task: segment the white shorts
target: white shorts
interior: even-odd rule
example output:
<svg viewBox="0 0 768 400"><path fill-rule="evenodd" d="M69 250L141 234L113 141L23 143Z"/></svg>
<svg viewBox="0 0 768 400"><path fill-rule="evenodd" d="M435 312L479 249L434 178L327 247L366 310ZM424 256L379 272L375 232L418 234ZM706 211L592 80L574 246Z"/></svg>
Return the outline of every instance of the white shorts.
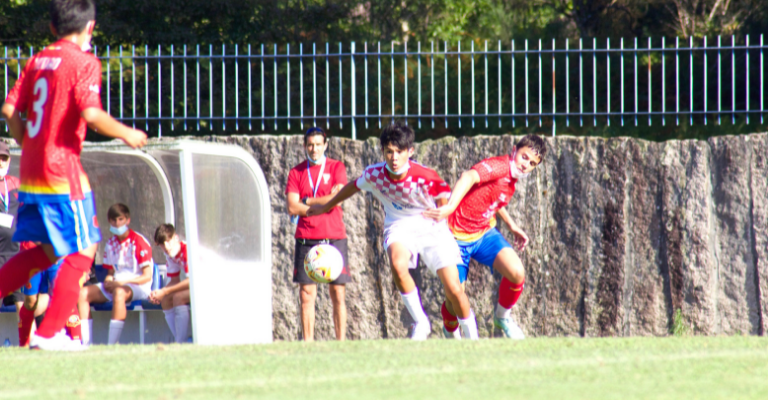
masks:
<svg viewBox="0 0 768 400"><path fill-rule="evenodd" d="M151 281L143 285L139 285L132 283L125 284L132 290L133 293L131 301L143 300L147 299L151 291ZM99 288L103 294L110 302L114 300L112 294L106 291L103 286L103 283L98 283Z"/></svg>
<svg viewBox="0 0 768 400"><path fill-rule="evenodd" d="M411 258L409 262L409 268L413 269L417 268L418 257L420 257L429 270L436 274L437 270L450 266L454 267L461 263L461 255L459 247L452 233L445 222L445 221L424 226L418 227L406 224L394 224L384 230L384 244L386 249L393 243L400 243L411 251Z"/></svg>

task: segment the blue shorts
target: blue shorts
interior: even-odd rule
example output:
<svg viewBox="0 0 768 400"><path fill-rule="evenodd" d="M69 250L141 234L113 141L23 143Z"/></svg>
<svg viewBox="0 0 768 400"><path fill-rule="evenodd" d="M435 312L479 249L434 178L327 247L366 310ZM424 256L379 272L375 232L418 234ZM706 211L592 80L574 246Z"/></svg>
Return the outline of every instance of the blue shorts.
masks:
<svg viewBox="0 0 768 400"><path fill-rule="evenodd" d="M26 203L19 206L17 228L12 240L18 242L29 241L53 245L56 256L62 256L78 252L101 241L101 235L98 226L95 204L92 192L88 192L83 200L69 201L54 203Z"/></svg>
<svg viewBox="0 0 768 400"><path fill-rule="evenodd" d="M59 270L60 266L64 259L62 259L49 268L34 275L30 280L28 284L22 287L22 294L27 295L48 294L53 285Z"/></svg>
<svg viewBox="0 0 768 400"><path fill-rule="evenodd" d="M501 250L512 247L496 228L494 228L485 233L481 238L473 242L467 242L457 241L461 254L462 263L457 265L461 283L465 282L467 278L469 268L470 258L489 267L493 274L493 263L496 257Z"/></svg>

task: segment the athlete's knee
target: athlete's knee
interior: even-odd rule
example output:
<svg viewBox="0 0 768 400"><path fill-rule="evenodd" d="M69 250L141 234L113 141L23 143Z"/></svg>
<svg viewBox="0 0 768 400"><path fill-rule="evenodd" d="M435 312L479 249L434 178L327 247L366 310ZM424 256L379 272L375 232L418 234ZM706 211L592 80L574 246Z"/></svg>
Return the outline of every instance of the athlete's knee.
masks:
<svg viewBox="0 0 768 400"><path fill-rule="evenodd" d="M313 302L316 296L316 292L317 290L316 285L312 284L301 284L300 295L302 303L306 303Z"/></svg>
<svg viewBox="0 0 768 400"><path fill-rule="evenodd" d="M463 294L462 285L457 282L452 281L448 281L444 283L446 295L450 300L455 300L461 297Z"/></svg>
<svg viewBox="0 0 768 400"><path fill-rule="evenodd" d="M344 303L345 297L345 289L344 285L329 285L329 289L330 295L332 302L336 305Z"/></svg>
<svg viewBox="0 0 768 400"><path fill-rule="evenodd" d="M34 310L36 306L38 300L38 296L36 295L26 295L24 301L24 307L28 310Z"/></svg>
<svg viewBox="0 0 768 400"><path fill-rule="evenodd" d="M126 301L128 297L128 290L122 287L116 287L114 290L113 295L113 299L116 303L118 301L122 302L126 302Z"/></svg>
<svg viewBox="0 0 768 400"><path fill-rule="evenodd" d="M182 305L186 305L189 303L189 299L187 293L182 292L178 292L174 294L172 299L173 305L173 307L182 306Z"/></svg>

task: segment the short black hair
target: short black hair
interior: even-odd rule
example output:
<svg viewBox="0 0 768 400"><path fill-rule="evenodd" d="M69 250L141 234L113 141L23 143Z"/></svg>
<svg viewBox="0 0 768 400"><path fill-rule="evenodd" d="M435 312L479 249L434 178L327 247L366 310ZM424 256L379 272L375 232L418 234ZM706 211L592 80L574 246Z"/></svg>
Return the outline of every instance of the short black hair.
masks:
<svg viewBox="0 0 768 400"><path fill-rule="evenodd" d="M96 8L93 0L52 0L49 9L52 24L60 37L81 32L86 28L88 21L95 20Z"/></svg>
<svg viewBox="0 0 768 400"><path fill-rule="evenodd" d="M527 135L518 141L516 145L516 149L520 149L524 147L528 147L533 151L539 156L541 162L543 162L545 158L547 151L546 145L544 140L540 137L536 135Z"/></svg>
<svg viewBox="0 0 768 400"><path fill-rule="evenodd" d="M380 143L382 148L387 148L390 144L395 146L401 150L406 150L414 147L415 134L411 128L400 121L395 121L383 129L380 136Z"/></svg>
<svg viewBox="0 0 768 400"><path fill-rule="evenodd" d="M107 215L109 220L115 220L119 217L122 216L126 218L130 218L130 212L128 207L124 204L120 203L116 203L109 207Z"/></svg>
<svg viewBox="0 0 768 400"><path fill-rule="evenodd" d="M166 242L172 239L176 232L174 226L171 224L166 223L158 226L156 229L154 236L154 240L156 245L161 246Z"/></svg>
<svg viewBox="0 0 768 400"><path fill-rule="evenodd" d="M305 133L304 138L304 142L306 146L307 141L310 137L318 135L322 135L324 140L324 143L327 143L327 134L325 130L320 127L310 127Z"/></svg>

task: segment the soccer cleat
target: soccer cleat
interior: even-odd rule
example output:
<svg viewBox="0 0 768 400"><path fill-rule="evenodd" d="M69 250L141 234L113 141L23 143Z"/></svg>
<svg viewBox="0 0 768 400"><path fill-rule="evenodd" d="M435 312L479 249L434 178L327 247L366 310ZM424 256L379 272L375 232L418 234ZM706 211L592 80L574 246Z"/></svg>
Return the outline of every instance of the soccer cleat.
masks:
<svg viewBox="0 0 768 400"><path fill-rule="evenodd" d="M409 338L413 340L419 341L423 341L427 339L427 338L431 332L431 326L428 320L420 323L415 321L411 326L409 334Z"/></svg>
<svg viewBox="0 0 768 400"><path fill-rule="evenodd" d="M506 337L515 340L520 340L525 339L525 335L521 329L514 320L510 317L504 318L500 318L494 317L494 326L500 329Z"/></svg>
<svg viewBox="0 0 768 400"><path fill-rule="evenodd" d="M71 352L78 351L82 351L86 349L79 340L71 340L65 333L60 332L51 338L44 338L35 333L31 335L29 348L33 350L60 351L67 351Z"/></svg>
<svg viewBox="0 0 768 400"><path fill-rule="evenodd" d="M452 339L461 340L462 338L460 333L460 329L456 329L456 330L452 332L448 331L443 325L443 333L445 338L448 339Z"/></svg>

